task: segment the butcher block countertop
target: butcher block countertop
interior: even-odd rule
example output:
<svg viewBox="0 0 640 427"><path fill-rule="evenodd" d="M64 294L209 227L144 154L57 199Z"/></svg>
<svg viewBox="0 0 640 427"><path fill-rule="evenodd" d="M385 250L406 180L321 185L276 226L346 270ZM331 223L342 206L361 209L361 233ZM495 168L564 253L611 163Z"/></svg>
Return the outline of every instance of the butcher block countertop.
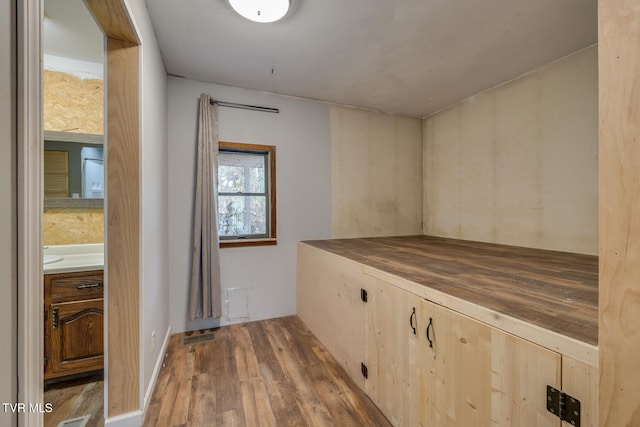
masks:
<svg viewBox="0 0 640 427"><path fill-rule="evenodd" d="M428 236L386 237L320 240L302 242L315 247L342 256L373 268L467 301L591 345L598 345L598 258L594 256L443 238Z"/></svg>

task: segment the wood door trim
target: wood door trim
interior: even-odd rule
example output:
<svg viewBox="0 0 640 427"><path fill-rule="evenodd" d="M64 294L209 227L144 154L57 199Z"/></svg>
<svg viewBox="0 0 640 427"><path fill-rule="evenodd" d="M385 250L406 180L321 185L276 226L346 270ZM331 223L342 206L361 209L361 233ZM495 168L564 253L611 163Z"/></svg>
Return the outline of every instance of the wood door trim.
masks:
<svg viewBox="0 0 640 427"><path fill-rule="evenodd" d="M638 279L640 275L640 266L637 261L640 254L640 221L637 213L640 206L638 187L640 172L637 166L640 161L640 57L637 46L640 35L640 12L635 3L618 0L599 0L598 5L598 16L599 152L599 270L599 385L599 426L640 425L640 372L637 361L640 350L640 303Z"/></svg>
<svg viewBox="0 0 640 427"><path fill-rule="evenodd" d="M106 366L108 375L106 411L110 417L141 409L140 392L139 276L140 267L139 250L139 83L139 46L120 40L107 38L107 134L106 153L107 159L105 213L107 220L107 236L105 272L107 296L107 355Z"/></svg>
<svg viewBox="0 0 640 427"><path fill-rule="evenodd" d="M124 41L138 45L139 39L126 7L122 1L86 0L84 1L104 33L109 38Z"/></svg>
<svg viewBox="0 0 640 427"><path fill-rule="evenodd" d="M18 347L22 362L18 367L20 390L18 402L43 402L43 305L44 301L41 233L42 225L42 182L40 170L42 159L41 146L43 138L42 87L43 74L41 69L43 0L18 1L16 10L18 42L17 127L18 243L18 265L17 269L19 306L24 308L18 318ZM112 41L125 41L129 48L117 43L107 43L107 54L116 52L111 59L125 60L126 66L120 68L121 83L109 84L107 98L116 98L118 94L132 116L125 116L115 111L108 118L113 126L124 121L123 134L128 135L120 143L135 147L135 160L129 159L125 162L135 176L133 183L122 197L122 212L112 210L106 219L109 227L126 224L127 232L120 235L121 246L127 249L116 261L107 259L107 272L117 270L123 259L133 257L119 276L127 278L117 286L115 281L109 290L107 312L120 302L117 316L107 316L107 332L111 330L113 338L106 343L108 364L115 367L109 373L109 388L105 396L107 417L140 410L139 307L138 301L139 283L139 185L137 177L139 172L138 153L139 135L139 40L124 1L86 0L98 24ZM20 425L42 426L43 418L41 413L24 412L17 415ZM108 74L115 80L118 76L117 65L107 61ZM109 347L114 355L109 358ZM110 144L119 144L110 138ZM125 176L132 175L125 169Z"/></svg>
<svg viewBox="0 0 640 427"><path fill-rule="evenodd" d="M107 418L140 410L142 405L140 386L139 278L140 274L139 161L140 118L139 109L139 66L140 56L139 39L124 1L85 0L87 5L106 37L106 97L107 101L105 142L106 160L106 184L107 192L105 200L106 232L105 281L106 285L106 346L105 365L108 376L105 404Z"/></svg>

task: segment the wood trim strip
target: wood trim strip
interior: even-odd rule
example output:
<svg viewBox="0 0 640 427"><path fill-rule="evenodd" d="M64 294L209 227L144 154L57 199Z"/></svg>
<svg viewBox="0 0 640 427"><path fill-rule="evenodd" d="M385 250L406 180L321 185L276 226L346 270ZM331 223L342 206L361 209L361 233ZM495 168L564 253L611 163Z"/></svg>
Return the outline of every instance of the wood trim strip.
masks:
<svg viewBox="0 0 640 427"><path fill-rule="evenodd" d="M102 145L104 142L104 135L98 135L78 133L69 132L49 131L44 131L44 141L54 141L69 142L91 144Z"/></svg>
<svg viewBox="0 0 640 427"><path fill-rule="evenodd" d="M277 246L277 239L260 239L258 240L242 240L224 241L220 241L219 246L221 248L246 247L259 246Z"/></svg>
<svg viewBox="0 0 640 427"><path fill-rule="evenodd" d="M84 0L87 6L93 15L96 21L108 39L124 41L134 44L140 44L140 43L132 23L125 5L121 0Z"/></svg>
<svg viewBox="0 0 640 427"><path fill-rule="evenodd" d="M640 54L637 47L640 42L640 10L637 3L623 0L599 0L598 5L599 21L599 223L600 266L599 287L600 381L599 426L640 426L640 371L638 362L640 351L640 227L640 185Z"/></svg>
<svg viewBox="0 0 640 427"><path fill-rule="evenodd" d="M105 211L107 226L105 277L107 284L107 339L108 343L107 362L108 384L107 415L111 417L141 409L140 394L139 278L140 265L139 250L139 47L129 42L107 38L107 130L106 159L107 165Z"/></svg>

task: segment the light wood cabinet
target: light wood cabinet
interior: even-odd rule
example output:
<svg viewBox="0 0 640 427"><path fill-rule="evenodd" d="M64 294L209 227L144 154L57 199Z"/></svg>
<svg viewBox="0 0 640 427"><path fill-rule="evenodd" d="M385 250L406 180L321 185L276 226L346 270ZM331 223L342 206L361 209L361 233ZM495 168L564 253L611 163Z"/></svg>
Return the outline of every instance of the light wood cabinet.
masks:
<svg viewBox="0 0 640 427"><path fill-rule="evenodd" d="M516 425L565 427L570 425L547 410L547 385L562 390L582 401L581 426L597 427L597 367L513 334L447 307L441 301L437 304L421 295L396 285L376 276L376 270L369 269L366 265L301 243L298 254L297 312L300 317L395 426L512 426ZM540 334L554 333L540 329Z"/></svg>
<svg viewBox="0 0 640 427"><path fill-rule="evenodd" d="M371 278L368 291L365 363L367 367L368 378L365 382L365 391L395 426L470 426L509 425L560 426L560 420L546 410L546 385L561 389L561 355L496 329L426 300L378 279Z"/></svg>
<svg viewBox="0 0 640 427"><path fill-rule="evenodd" d="M513 425L548 426L560 426L560 419L546 410L546 385L561 389L561 355L549 350L474 320L466 316L424 300L422 305L426 314L432 321L431 336L434 344L425 360L432 361L436 365L429 368L435 372L430 385L435 401L435 412L432 417L422 412L421 425L431 425L430 419L436 419L435 425L446 426L509 426Z"/></svg>
<svg viewBox="0 0 640 427"><path fill-rule="evenodd" d="M367 285L363 266L341 257L306 246L301 246L298 256L297 280L298 284L297 297L297 310L300 317L313 331L316 336L327 348L360 387L364 389L364 379L361 373L361 364L364 359L365 344L364 339L365 315L365 307L361 299L361 290Z"/></svg>
<svg viewBox="0 0 640 427"><path fill-rule="evenodd" d="M45 322L44 329L45 333L44 352L45 357L44 376L45 380L103 369L104 338L103 275L102 271L85 272L45 275Z"/></svg>
<svg viewBox="0 0 640 427"><path fill-rule="evenodd" d="M421 400L425 407L431 403L428 394L431 383L426 379L420 381L432 365L428 359L433 357L423 348L426 342L421 338L424 331L420 315L421 303L420 299L414 295L370 277L365 286L368 297L365 306L366 319L365 336L366 347L363 362L366 367L367 377L364 390L394 425L418 426L418 416L416 408L417 401ZM419 389L422 385L426 386L424 390Z"/></svg>

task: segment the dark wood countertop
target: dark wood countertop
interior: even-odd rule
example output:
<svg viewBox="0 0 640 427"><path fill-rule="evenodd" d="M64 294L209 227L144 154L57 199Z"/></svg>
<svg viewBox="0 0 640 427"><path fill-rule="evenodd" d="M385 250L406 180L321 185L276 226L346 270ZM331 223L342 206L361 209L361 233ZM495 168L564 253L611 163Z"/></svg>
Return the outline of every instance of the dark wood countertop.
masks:
<svg viewBox="0 0 640 427"><path fill-rule="evenodd" d="M390 237L319 240L302 242L345 257L358 262L524 321L592 345L598 344L598 257L586 255L426 236L400 236Z"/></svg>

